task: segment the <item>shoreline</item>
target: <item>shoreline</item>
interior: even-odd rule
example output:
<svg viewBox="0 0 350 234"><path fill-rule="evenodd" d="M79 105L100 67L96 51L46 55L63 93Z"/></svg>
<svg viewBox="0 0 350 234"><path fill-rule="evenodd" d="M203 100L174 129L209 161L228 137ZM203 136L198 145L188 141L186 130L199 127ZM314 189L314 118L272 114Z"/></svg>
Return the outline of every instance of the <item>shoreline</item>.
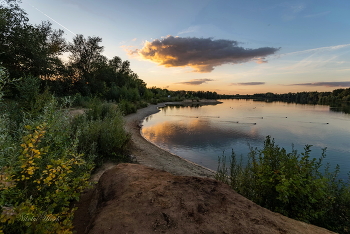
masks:
<svg viewBox="0 0 350 234"><path fill-rule="evenodd" d="M128 133L131 134L131 154L136 160L140 164L162 170L169 172L175 175L184 176L191 176L213 178L216 172L212 170L185 159L177 155L171 153L155 145L143 137L141 131L142 127L142 123L146 117L159 112L159 108L169 105L215 105L223 102L211 100L201 100L198 102L193 102L189 100L182 102L165 102L154 105L153 104L141 109L138 109L136 113L130 114L124 117L125 123L125 128Z"/></svg>

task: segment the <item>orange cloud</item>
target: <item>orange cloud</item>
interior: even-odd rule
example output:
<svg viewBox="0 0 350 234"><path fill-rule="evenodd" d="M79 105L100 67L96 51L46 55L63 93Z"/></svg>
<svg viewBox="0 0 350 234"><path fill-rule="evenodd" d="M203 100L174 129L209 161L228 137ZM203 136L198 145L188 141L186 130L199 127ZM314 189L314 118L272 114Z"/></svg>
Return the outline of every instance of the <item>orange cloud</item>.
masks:
<svg viewBox="0 0 350 234"><path fill-rule="evenodd" d="M143 58L149 60L166 67L181 67L188 66L193 68L195 72L211 72L217 66L224 64L236 64L248 62L254 60L258 63L264 63L268 61L264 58L267 56L273 54L279 50L279 48L266 47L255 49L247 49L238 46L239 42L231 40L214 40L210 38L202 38L188 37L186 38L180 37L169 36L160 40L156 39L151 42L146 41L142 49L138 49L128 52L131 54L137 54Z"/></svg>

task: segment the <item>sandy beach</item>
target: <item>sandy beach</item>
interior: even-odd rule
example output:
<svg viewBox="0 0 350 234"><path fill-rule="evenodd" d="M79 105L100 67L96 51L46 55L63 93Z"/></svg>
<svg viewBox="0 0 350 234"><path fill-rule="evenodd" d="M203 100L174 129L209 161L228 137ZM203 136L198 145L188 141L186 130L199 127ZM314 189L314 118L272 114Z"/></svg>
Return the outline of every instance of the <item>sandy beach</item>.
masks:
<svg viewBox="0 0 350 234"><path fill-rule="evenodd" d="M144 138L141 134L142 121L148 116L159 112L159 107L162 107L168 104L174 105L175 104L180 104L187 105L193 102L187 101L183 102L175 103L174 102L168 103L162 103L155 105L150 105L145 108L137 110L136 113L125 116L125 130L131 134L131 153L138 163L144 165L169 172L175 175L189 176L206 177L213 178L215 172L211 170L184 159L158 147ZM214 104L219 102L212 100L204 100L192 104Z"/></svg>

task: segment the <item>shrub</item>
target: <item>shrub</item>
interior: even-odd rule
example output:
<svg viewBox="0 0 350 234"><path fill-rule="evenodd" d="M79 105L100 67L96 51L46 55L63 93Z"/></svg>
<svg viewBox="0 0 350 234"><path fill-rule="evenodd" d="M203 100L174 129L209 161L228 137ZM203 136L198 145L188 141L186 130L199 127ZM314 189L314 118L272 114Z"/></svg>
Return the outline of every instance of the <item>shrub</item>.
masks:
<svg viewBox="0 0 350 234"><path fill-rule="evenodd" d="M36 119L25 119L24 121L31 124L26 124L22 134L21 140L17 142L6 140L1 144L1 148L8 152L8 158L1 162L1 173L0 194L1 215L0 222L5 225L0 229L7 233L20 233L24 232L33 233L63 232L70 233L72 229L72 219L75 208L70 206L71 201L78 199L80 194L89 184L88 180L94 163L85 160L83 155L77 152L78 136L71 135L68 129L67 120L64 113L56 110L55 102L47 104L42 114Z"/></svg>
<svg viewBox="0 0 350 234"><path fill-rule="evenodd" d="M14 102L9 102L2 106L4 111L0 116L0 233L72 233L72 221L75 208L70 205L72 201L78 199L80 194L89 184L88 180L93 166L92 160L84 160L84 155L78 152L78 142L79 130L74 135L70 129L67 113L59 109L56 101L49 93L40 94L36 93L34 97L29 98L31 107L25 110L19 105ZM8 82L0 66L0 103L4 83ZM17 128L10 124L13 116L16 116Z"/></svg>
<svg viewBox="0 0 350 234"><path fill-rule="evenodd" d="M33 106L36 99L36 97L39 93L40 89L40 85L41 81L40 78L32 76L25 76L18 82L14 85L19 93L18 95L23 106L27 107L31 107Z"/></svg>
<svg viewBox="0 0 350 234"><path fill-rule="evenodd" d="M72 205L72 201L77 200L81 192L91 184L87 181L96 161L99 165L107 158L112 158L118 161L126 161L124 154L130 136L125 132L122 115L117 105L110 103L103 103L98 99L83 100L85 105L89 108L86 114L72 118L64 108L69 108L73 101L82 97L64 97L58 100L47 90L41 93L36 89L37 79L31 77L17 85L19 92L18 102L7 100L5 104L2 99L2 91L6 84L11 83L5 70L0 66L0 171L0 233L72 233L72 221L75 208ZM28 92L25 87L29 87L34 93Z"/></svg>
<svg viewBox="0 0 350 234"><path fill-rule="evenodd" d="M83 96L79 93L75 94L73 98L74 98L74 102L73 102L72 106L77 106L81 107L86 108L88 107L92 99L91 97L87 96Z"/></svg>
<svg viewBox="0 0 350 234"><path fill-rule="evenodd" d="M88 156L95 153L94 159L96 164L100 165L107 160L112 160L117 162L126 161L125 155L130 136L125 132L124 125L124 121L121 112L116 104L103 102L95 100L89 105L89 109L85 115L78 116L72 121L73 131L80 131L78 150Z"/></svg>
<svg viewBox="0 0 350 234"><path fill-rule="evenodd" d="M125 100L121 100L118 105L119 108L121 112L125 115L129 114L134 113L137 111L137 108L135 104L129 101Z"/></svg>
<svg viewBox="0 0 350 234"><path fill-rule="evenodd" d="M292 218L324 227L338 232L347 233L350 229L350 190L349 181L345 182L336 178L340 168L337 166L334 172L330 172L330 167L328 163L321 174L322 162L326 155L324 150L320 159L310 158L311 146L306 145L303 153L299 154L294 149L288 154L285 149L276 145L273 139L268 136L265 141L262 149L251 148L247 163L244 167L242 163L242 155L239 162L233 151L227 167L225 155L219 159L219 164L216 177L219 180L229 184L236 191L251 200L264 207Z"/></svg>

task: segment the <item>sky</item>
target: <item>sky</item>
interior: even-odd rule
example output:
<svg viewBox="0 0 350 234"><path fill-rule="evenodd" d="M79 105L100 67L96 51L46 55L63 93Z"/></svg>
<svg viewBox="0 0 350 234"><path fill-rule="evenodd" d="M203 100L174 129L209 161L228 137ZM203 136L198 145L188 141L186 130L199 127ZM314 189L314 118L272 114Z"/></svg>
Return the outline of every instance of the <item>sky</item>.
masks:
<svg viewBox="0 0 350 234"><path fill-rule="evenodd" d="M272 92L279 93L310 91L331 91L335 89L350 87L350 1L346 0L263 0L172 0L94 0L22 0L21 6L28 14L31 24L38 24L43 21L51 21L53 29L63 29L68 42L77 34L102 37L103 54L110 59L117 55L123 60L129 60L133 71L150 87L154 86L171 90L215 91L220 94L248 94Z"/></svg>

